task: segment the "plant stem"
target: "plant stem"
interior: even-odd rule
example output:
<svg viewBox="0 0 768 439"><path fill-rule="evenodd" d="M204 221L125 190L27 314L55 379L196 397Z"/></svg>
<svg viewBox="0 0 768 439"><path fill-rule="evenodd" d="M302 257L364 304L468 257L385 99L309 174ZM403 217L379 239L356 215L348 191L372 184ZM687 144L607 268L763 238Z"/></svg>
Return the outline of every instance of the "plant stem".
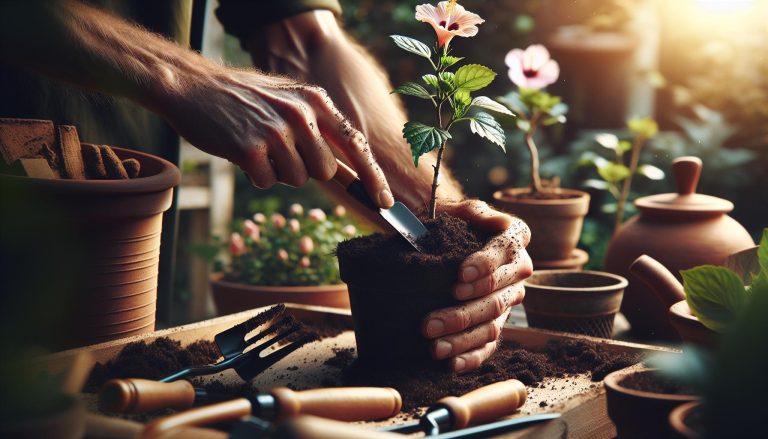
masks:
<svg viewBox="0 0 768 439"><path fill-rule="evenodd" d="M439 183L439 174L443 153L447 142L443 142L438 149L438 153L436 162L434 166L433 182L432 183L428 214L430 219L436 219L437 190ZM442 120L442 107L443 101L441 98L437 107L437 118L439 127L443 129Z"/></svg>
<svg viewBox="0 0 768 439"><path fill-rule="evenodd" d="M542 188L539 170L540 165L538 151L533 138L536 130L539 117L538 113L533 115L530 121L530 126L525 135L525 142L528 147L531 159L531 190L534 194L542 192L543 188Z"/></svg>
<svg viewBox="0 0 768 439"><path fill-rule="evenodd" d="M628 177L623 182L621 193L617 201L617 208L614 225L614 233L616 232L623 222L624 218L625 204L629 196L632 179L638 167L640 152L645 139L641 137L636 137L632 147L632 152L630 160L629 173Z"/></svg>

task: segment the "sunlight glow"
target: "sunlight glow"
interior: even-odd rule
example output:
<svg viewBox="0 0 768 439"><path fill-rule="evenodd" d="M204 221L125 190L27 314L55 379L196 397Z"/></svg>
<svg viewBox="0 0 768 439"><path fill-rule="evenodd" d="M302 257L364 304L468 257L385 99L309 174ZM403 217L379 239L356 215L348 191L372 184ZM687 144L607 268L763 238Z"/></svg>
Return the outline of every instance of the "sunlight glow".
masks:
<svg viewBox="0 0 768 439"><path fill-rule="evenodd" d="M696 0L696 3L702 8L711 10L738 11L748 9L753 5L754 1L752 0Z"/></svg>

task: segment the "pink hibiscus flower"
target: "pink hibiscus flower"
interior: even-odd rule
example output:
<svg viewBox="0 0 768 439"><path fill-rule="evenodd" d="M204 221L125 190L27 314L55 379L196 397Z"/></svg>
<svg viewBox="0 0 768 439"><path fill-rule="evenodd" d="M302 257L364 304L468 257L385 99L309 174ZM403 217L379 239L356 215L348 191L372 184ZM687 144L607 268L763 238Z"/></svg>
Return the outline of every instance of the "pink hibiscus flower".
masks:
<svg viewBox="0 0 768 439"><path fill-rule="evenodd" d="M443 1L439 2L437 7L430 4L424 4L416 6L416 11L415 18L420 21L430 24L434 29L438 38L438 46L442 47L448 44L454 36L471 37L476 35L478 31L477 26L485 21L478 15L468 11L462 6L453 1Z"/></svg>
<svg viewBox="0 0 768 439"><path fill-rule="evenodd" d="M550 58L548 50L542 45L532 45L524 50L518 49L513 49L505 56L505 62L509 69L508 73L510 80L520 88L524 88L537 90L545 87L553 83L558 79L560 71L558 63Z"/></svg>

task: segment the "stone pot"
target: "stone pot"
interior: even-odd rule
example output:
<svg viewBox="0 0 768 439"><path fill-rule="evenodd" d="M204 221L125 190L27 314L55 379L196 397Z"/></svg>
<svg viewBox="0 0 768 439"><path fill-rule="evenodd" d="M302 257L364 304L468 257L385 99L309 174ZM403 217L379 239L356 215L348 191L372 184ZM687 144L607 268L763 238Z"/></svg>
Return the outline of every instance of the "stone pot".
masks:
<svg viewBox="0 0 768 439"><path fill-rule="evenodd" d="M13 202L11 215L18 215L17 220L36 215L44 216L60 239L47 243L49 252L53 251L60 266L66 265L66 276L46 280L54 284L56 297L40 298L49 306L59 306L55 319L43 319L50 325L45 339L35 341L56 349L99 342L154 330L158 267L163 213L172 205L173 189L180 181L180 170L170 162L148 154L121 148L113 148L120 159L135 158L141 163L140 177L127 180L51 180L0 175L0 183L6 190L26 194ZM56 270L46 254L26 263L37 264L39 277L45 281L49 270ZM27 279L27 284L31 285L39 279ZM59 305L51 304L58 298L63 298ZM22 284L20 290L28 288Z"/></svg>
<svg viewBox="0 0 768 439"><path fill-rule="evenodd" d="M700 401L693 401L681 405L670 412L669 419L669 424L673 431L672 438L677 439L697 439L703 436L702 432L693 427L689 421L691 416L698 416L703 407Z"/></svg>
<svg viewBox="0 0 768 439"><path fill-rule="evenodd" d="M726 213L733 209L733 204L723 199L695 193L702 166L701 160L695 157L680 157L673 162L673 169L677 186L677 193L662 194L639 198L634 202L640 213L620 227L610 241L606 254L605 264L606 270L624 276L629 280L621 310L629 321L634 335L659 340L678 341L676 332L668 320L658 318L666 315L669 304L661 303L649 289L629 271L630 264L644 254L656 259L680 280L680 270L707 264L720 264L728 255L755 245L749 233Z"/></svg>
<svg viewBox="0 0 768 439"><path fill-rule="evenodd" d="M619 382L627 376L633 374L649 374L655 372L655 369L624 369L608 374L604 380L608 415L616 427L618 439L625 439L668 438L671 434L671 429L669 425L668 418L671 411L681 404L697 400L699 396L688 394L667 394L633 389L625 387Z"/></svg>
<svg viewBox="0 0 768 439"><path fill-rule="evenodd" d="M623 291L627 284L626 279L613 274L594 271L564 270L537 270L524 282L526 293L523 303L529 326L538 328L577 333L606 338L610 338L612 334L614 318L620 307Z"/></svg>
<svg viewBox="0 0 768 439"><path fill-rule="evenodd" d="M224 281L220 274L214 274L211 278L211 284L214 302L219 315L225 315L279 303L293 303L349 309L349 298L346 284L310 286L267 286L253 285Z"/></svg>
<svg viewBox="0 0 768 439"><path fill-rule="evenodd" d="M574 259L574 251L582 230L583 220L588 211L590 197L588 193L581 191L569 189L557 189L556 193L567 196L569 198L535 199L523 198L518 196L530 192L530 188L514 188L497 191L493 195L494 205L503 211L518 216L526 222L531 230L531 241L527 250L534 262L534 267L540 261L546 261L551 264L558 260L567 262ZM578 266L578 261L572 265Z"/></svg>

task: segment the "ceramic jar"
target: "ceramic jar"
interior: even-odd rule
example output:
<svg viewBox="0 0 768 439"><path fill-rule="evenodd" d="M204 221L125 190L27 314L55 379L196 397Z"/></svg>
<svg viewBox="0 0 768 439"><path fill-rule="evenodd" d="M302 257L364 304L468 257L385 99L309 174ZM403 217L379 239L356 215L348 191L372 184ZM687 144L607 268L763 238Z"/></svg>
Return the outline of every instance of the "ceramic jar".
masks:
<svg viewBox="0 0 768 439"><path fill-rule="evenodd" d="M605 267L607 271L626 277L629 281L620 310L629 319L633 335L667 341L679 341L677 334L666 317L669 305L664 305L647 286L628 270L630 266L641 254L649 255L666 267L680 280L680 270L706 264L720 264L730 254L754 246L752 238L742 226L727 214L735 207L729 201L695 192L702 168L701 159L694 157L680 157L673 162L673 171L678 192L648 196L637 199L635 204L640 213L621 226L610 241L606 254Z"/></svg>

